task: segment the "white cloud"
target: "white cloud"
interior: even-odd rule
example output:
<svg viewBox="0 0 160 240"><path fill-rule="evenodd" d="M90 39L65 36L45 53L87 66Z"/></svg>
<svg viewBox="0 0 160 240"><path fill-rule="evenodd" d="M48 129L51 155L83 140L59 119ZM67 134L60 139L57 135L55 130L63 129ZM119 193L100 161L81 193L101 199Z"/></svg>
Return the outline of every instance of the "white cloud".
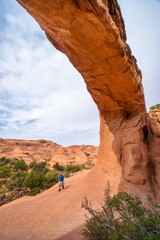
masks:
<svg viewBox="0 0 160 240"><path fill-rule="evenodd" d="M85 87L83 80L80 75L73 67L64 54L57 52L45 37L44 34L39 27L29 15L25 13L23 9L14 3L10 1L11 5L6 14L6 22L1 39L0 44L1 51L0 62L1 69L0 74L1 78L0 101L2 111L0 114L3 115L3 123L0 124L1 132L1 137L8 138L15 138L36 139L40 138L49 139L65 145L86 143L91 144L98 144L98 127L99 123L97 109ZM11 8L12 4L15 7Z"/></svg>

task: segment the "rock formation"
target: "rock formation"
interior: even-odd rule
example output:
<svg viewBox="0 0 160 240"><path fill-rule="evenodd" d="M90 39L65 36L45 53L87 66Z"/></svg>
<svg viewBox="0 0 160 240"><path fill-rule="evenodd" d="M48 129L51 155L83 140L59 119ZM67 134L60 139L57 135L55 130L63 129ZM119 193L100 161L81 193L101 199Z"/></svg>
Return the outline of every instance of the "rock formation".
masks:
<svg viewBox="0 0 160 240"><path fill-rule="evenodd" d="M158 172L160 157L159 152L156 152L159 135L151 132L153 119L151 125L146 113L142 83L142 76L129 47L126 43L126 36L123 19L121 13L120 8L116 0L106 1L108 0L70 0L66 1L62 0L47 1L37 0L17 0L21 5L34 17L46 34L51 43L59 50L66 54L71 62L81 74L83 76L86 86L97 106L99 111L101 124L100 129L100 143L97 168L102 165L104 169L109 169L114 172L117 171L119 178L117 186L119 190L127 190L152 194L158 198L160 190L158 184L159 179ZM152 138L153 133L155 142L151 144ZM155 186L155 180L157 185Z"/></svg>
<svg viewBox="0 0 160 240"><path fill-rule="evenodd" d="M46 34L48 38L55 47L67 55L69 59L82 75L86 84L86 86L98 108L100 116L100 144L97 164L90 172L86 172L82 175L78 175L66 180L66 189L58 195L56 186L32 199L26 197L1 207L0 212L2 221L1 228L1 238L5 240L19 240L24 239L39 240L54 239L64 240L82 239L78 233L84 222L84 213L81 208L81 204L84 196L87 195L92 202L93 206L97 206L103 198L104 188L109 180L112 194L120 190L124 190L146 194L150 194L160 200L160 114L157 110L146 114L142 83L142 77L139 69L129 47L126 43L126 37L124 25L119 6L116 0L28 0L18 0L19 3L34 17Z"/></svg>
<svg viewBox="0 0 160 240"><path fill-rule="evenodd" d="M152 181L154 185L154 192L156 197L157 195L157 199L160 200L160 110L152 110L154 111L150 111L148 115L148 132L149 132L148 136L146 140L147 141L148 155L149 160L152 171L151 173Z"/></svg>
<svg viewBox="0 0 160 240"><path fill-rule="evenodd" d="M7 139L0 139L0 158L4 157L8 158L13 159L13 158L24 159L27 164L33 161L39 162L44 161L48 162L51 166L56 162L58 162L63 165L74 164L84 164L90 166L96 163L97 159L97 154L98 148L90 145L79 145L64 147L51 141L41 140L29 140Z"/></svg>

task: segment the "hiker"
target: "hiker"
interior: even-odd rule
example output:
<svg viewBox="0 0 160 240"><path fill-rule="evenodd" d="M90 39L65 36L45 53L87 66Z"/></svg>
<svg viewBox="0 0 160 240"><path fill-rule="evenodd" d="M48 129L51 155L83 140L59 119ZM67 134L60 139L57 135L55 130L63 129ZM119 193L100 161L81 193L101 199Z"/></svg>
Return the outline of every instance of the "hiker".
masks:
<svg viewBox="0 0 160 240"><path fill-rule="evenodd" d="M64 178L63 174L60 174L58 180L59 178L59 191L61 191L61 189L64 189Z"/></svg>

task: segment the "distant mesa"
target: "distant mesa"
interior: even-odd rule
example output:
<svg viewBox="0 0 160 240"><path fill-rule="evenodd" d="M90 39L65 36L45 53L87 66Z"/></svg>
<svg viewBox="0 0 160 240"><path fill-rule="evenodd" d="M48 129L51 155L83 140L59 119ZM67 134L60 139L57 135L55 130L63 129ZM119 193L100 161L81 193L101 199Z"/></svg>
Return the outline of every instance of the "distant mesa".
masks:
<svg viewBox="0 0 160 240"><path fill-rule="evenodd" d="M28 164L33 161L40 162L45 160L48 164L52 165L57 162L58 162L62 165L66 165L73 164L71 165L80 164L85 164L86 166L90 166L95 164L97 160L98 148L98 147L90 145L76 145L65 147L62 146L51 141L43 140L30 140L8 139L2 139L1 137L0 142L0 158L5 157L11 159L17 158L18 159L22 159Z"/></svg>

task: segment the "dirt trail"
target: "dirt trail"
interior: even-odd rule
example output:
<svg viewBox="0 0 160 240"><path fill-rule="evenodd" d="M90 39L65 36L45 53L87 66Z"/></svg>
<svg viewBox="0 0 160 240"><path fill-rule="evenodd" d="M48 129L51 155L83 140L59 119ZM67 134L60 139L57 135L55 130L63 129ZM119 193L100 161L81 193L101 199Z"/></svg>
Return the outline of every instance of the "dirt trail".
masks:
<svg viewBox="0 0 160 240"><path fill-rule="evenodd" d="M97 171L98 167L89 171L85 170L65 180L65 189L58 193L58 185L53 186L52 188L34 197L26 196L22 198L5 205L0 208L0 239L7 240L52 240L57 239L62 240L83 239L79 233L84 223L84 215L85 211L81 207L82 201L87 194L88 199L91 200L94 206L99 205L103 198L105 185L110 178L115 180L110 184L116 187L117 176L110 176L106 178L106 172L99 168L98 173ZM98 174L100 170L102 174Z"/></svg>

